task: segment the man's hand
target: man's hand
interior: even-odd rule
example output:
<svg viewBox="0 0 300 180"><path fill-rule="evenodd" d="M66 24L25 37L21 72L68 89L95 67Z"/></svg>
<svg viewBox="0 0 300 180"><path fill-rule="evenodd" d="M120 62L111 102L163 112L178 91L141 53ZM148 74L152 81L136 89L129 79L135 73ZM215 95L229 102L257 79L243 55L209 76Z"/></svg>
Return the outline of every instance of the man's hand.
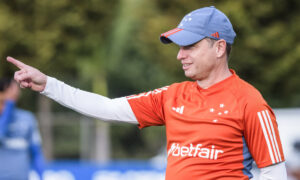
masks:
<svg viewBox="0 0 300 180"><path fill-rule="evenodd" d="M19 83L21 88L29 88L35 91L42 92L45 88L47 80L47 76L41 72L37 69L27 65L11 57L7 57L7 61L13 64L19 68L20 70L15 72L14 79Z"/></svg>

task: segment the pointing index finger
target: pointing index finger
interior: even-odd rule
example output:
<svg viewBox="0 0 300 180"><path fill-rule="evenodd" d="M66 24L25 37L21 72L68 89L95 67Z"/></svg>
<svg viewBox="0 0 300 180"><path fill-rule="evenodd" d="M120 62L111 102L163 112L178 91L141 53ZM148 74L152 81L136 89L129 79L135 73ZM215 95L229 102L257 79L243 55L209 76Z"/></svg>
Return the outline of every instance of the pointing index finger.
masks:
<svg viewBox="0 0 300 180"><path fill-rule="evenodd" d="M18 60L8 56L7 59L7 61L13 64L19 68L20 69L24 69L27 65Z"/></svg>

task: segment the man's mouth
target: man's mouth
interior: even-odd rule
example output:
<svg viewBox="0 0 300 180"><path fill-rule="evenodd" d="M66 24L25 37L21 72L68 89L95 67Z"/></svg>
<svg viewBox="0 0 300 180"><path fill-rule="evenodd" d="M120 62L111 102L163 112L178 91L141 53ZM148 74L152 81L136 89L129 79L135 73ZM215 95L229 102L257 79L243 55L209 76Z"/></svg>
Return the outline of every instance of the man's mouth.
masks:
<svg viewBox="0 0 300 180"><path fill-rule="evenodd" d="M190 63L186 63L182 65L183 70L187 70L191 65Z"/></svg>

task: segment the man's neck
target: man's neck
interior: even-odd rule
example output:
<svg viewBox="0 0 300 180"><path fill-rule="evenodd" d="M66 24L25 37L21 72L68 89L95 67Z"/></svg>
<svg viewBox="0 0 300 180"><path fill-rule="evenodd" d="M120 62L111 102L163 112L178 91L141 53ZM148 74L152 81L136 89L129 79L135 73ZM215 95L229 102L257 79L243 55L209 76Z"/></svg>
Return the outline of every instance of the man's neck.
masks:
<svg viewBox="0 0 300 180"><path fill-rule="evenodd" d="M208 78L201 80L197 80L198 85L202 88L205 89L207 89L215 84L224 80L232 75L232 74L229 69L230 68L223 68L225 69L216 72L212 72L210 76Z"/></svg>

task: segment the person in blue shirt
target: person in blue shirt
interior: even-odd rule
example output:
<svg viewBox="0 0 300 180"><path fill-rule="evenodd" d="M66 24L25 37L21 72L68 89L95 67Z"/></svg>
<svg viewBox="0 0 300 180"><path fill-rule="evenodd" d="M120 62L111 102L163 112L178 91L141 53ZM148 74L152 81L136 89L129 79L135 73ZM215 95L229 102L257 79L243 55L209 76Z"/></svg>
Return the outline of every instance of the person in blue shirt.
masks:
<svg viewBox="0 0 300 180"><path fill-rule="evenodd" d="M36 120L34 116L31 112L20 109L16 107L16 102L19 96L20 91L18 86L16 82L11 79L5 78L1 78L0 81L0 180L28 180L29 176L29 173L32 168L36 171L40 178L42 180L42 175L44 163L44 159L41 146L41 140Z"/></svg>

